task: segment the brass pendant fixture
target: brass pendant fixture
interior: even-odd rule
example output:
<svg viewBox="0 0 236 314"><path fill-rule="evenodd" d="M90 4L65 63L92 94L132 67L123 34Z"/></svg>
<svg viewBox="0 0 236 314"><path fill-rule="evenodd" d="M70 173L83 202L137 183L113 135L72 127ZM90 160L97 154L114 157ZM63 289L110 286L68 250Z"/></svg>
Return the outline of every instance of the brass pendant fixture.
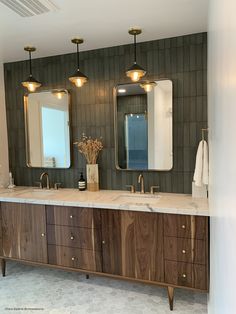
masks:
<svg viewBox="0 0 236 314"><path fill-rule="evenodd" d="M146 82L142 82L140 85L147 93L152 91L153 89L157 84L156 82L152 81L144 81Z"/></svg>
<svg viewBox="0 0 236 314"><path fill-rule="evenodd" d="M137 60L136 45L136 36L142 33L142 30L137 28L132 28L128 31L130 35L134 36L134 62L132 66L126 71L126 75L133 81L136 82L140 80L146 73L146 72L142 67L137 64Z"/></svg>
<svg viewBox="0 0 236 314"><path fill-rule="evenodd" d="M71 42L77 45L77 71L70 77L69 78L70 81L78 87L82 87L88 80L88 77L82 73L79 69L79 44L81 44L85 41L83 39L79 38L75 38L71 40Z"/></svg>
<svg viewBox="0 0 236 314"><path fill-rule="evenodd" d="M36 49L35 47L34 47L30 47L28 46L23 49L29 53L29 58L30 74L28 78L24 81L22 83L23 86L27 88L29 92L34 92L37 88L41 86L42 84L33 77L32 72L32 64L31 53L37 50Z"/></svg>

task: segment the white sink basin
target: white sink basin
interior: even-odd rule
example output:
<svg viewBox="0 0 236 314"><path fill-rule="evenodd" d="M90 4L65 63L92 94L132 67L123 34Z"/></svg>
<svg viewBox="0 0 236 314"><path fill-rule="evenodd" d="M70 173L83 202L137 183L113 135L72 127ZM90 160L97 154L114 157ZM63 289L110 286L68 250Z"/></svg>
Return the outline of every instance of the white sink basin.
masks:
<svg viewBox="0 0 236 314"><path fill-rule="evenodd" d="M44 189L33 189L30 191L26 191L21 193L27 195L34 197L45 197L54 195L57 192L54 190L48 189L50 190Z"/></svg>
<svg viewBox="0 0 236 314"><path fill-rule="evenodd" d="M132 194L127 194L118 196L115 200L121 202L121 203L125 203L137 205L144 205L153 204L157 203L160 199L160 197L159 195L147 194L139 194L136 193Z"/></svg>

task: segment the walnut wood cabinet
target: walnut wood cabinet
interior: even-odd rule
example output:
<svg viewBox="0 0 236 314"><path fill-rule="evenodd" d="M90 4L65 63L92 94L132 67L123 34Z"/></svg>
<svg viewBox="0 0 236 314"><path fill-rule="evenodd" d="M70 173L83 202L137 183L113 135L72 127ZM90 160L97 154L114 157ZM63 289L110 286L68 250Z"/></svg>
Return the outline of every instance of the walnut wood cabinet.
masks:
<svg viewBox="0 0 236 314"><path fill-rule="evenodd" d="M57 206L51 206L2 202L0 209L0 257L3 276L5 273L5 260L12 259L42 265L95 274L161 285L167 287L170 306L171 311L173 307L174 288L179 287L204 291L208 291L208 217L119 210Z"/></svg>
<svg viewBox="0 0 236 314"><path fill-rule="evenodd" d="M17 259L35 262L47 263L47 250L46 227L45 205L39 205L8 203L1 203L2 219L2 244L3 256Z"/></svg>

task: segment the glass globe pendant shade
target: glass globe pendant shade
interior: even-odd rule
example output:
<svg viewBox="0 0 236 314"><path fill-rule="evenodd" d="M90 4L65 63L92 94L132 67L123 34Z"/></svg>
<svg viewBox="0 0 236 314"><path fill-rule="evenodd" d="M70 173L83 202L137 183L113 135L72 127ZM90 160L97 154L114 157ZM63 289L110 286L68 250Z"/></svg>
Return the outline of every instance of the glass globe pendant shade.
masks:
<svg viewBox="0 0 236 314"><path fill-rule="evenodd" d="M75 84L76 87L82 87L88 80L87 76L82 73L81 71L77 70L73 76L69 77L69 80L74 84Z"/></svg>
<svg viewBox="0 0 236 314"><path fill-rule="evenodd" d="M138 81L144 76L145 76L146 72L143 68L136 63L134 63L126 72L127 77L129 77L133 82L137 82Z"/></svg>
<svg viewBox="0 0 236 314"><path fill-rule="evenodd" d="M41 86L42 84L38 81L31 75L26 79L26 80L22 82L22 86L28 89L29 92L34 92L37 88Z"/></svg>

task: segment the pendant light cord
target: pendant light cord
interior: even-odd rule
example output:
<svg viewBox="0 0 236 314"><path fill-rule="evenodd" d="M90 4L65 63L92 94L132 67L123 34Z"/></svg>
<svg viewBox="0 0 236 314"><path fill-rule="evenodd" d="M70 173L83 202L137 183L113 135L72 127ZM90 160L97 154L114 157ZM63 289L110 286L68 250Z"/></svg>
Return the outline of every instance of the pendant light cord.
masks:
<svg viewBox="0 0 236 314"><path fill-rule="evenodd" d="M29 61L30 73L30 77L32 77L32 66L31 55L31 51L29 51Z"/></svg>
<svg viewBox="0 0 236 314"><path fill-rule="evenodd" d="M79 57L79 45L77 42L77 68L79 71L79 60L80 62Z"/></svg>
<svg viewBox="0 0 236 314"><path fill-rule="evenodd" d="M136 34L134 34L134 61L135 65L137 62L136 61L137 57L136 48Z"/></svg>

